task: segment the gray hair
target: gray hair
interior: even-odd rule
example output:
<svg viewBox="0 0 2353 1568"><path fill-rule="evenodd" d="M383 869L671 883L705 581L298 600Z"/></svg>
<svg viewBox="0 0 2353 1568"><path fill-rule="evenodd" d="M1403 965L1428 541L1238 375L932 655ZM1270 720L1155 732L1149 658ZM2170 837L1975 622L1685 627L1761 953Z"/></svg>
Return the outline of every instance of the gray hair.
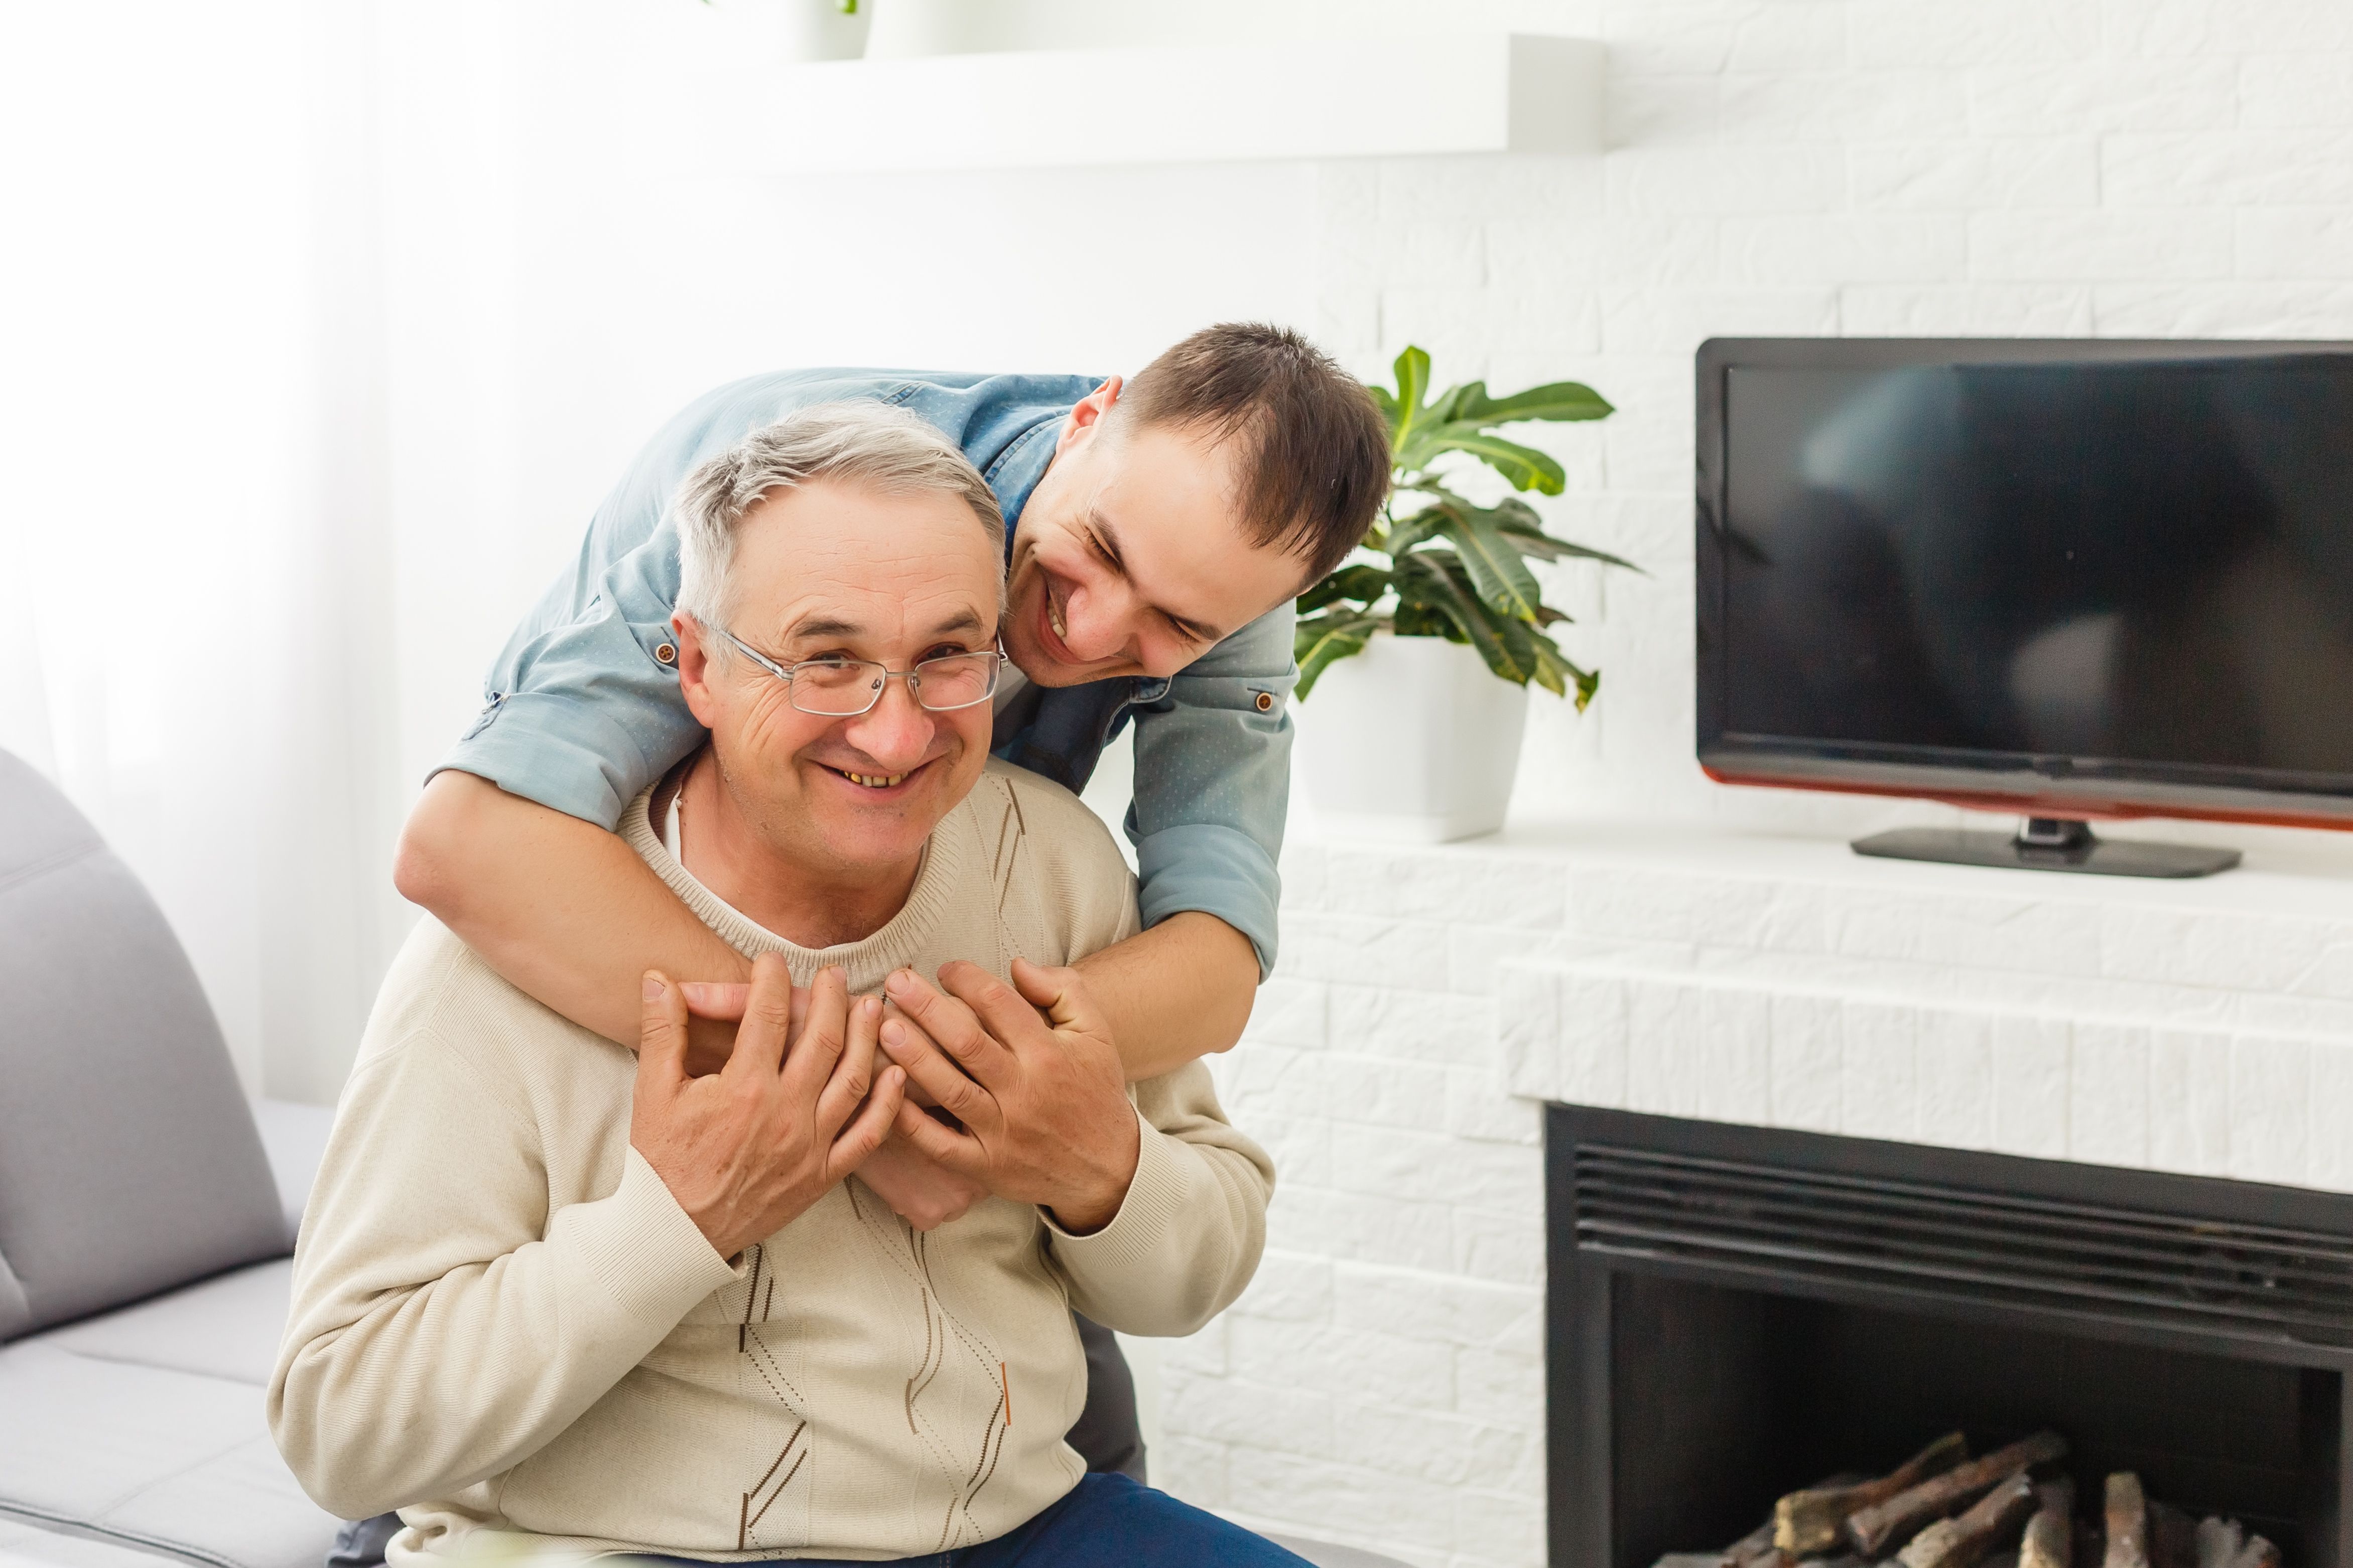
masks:
<svg viewBox="0 0 2353 1568"><path fill-rule="evenodd" d="M821 479L850 480L892 495L942 493L965 501L1001 557L1005 530L1000 506L986 481L956 444L906 409L865 398L807 406L751 434L734 447L701 465L686 479L670 513L679 542L681 578L675 608L709 629L724 626L732 611L726 589L740 522L760 502L778 490Z"/></svg>

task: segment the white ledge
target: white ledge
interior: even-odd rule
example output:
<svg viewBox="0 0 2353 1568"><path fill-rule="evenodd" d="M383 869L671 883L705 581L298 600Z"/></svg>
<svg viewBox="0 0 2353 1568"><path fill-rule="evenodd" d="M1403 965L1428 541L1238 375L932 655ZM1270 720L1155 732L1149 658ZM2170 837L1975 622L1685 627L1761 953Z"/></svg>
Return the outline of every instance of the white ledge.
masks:
<svg viewBox="0 0 2353 1568"><path fill-rule="evenodd" d="M1134 164L1473 153L1577 153L1599 147L1602 47L1585 39L1495 33L1283 44L1257 47L1172 47L1001 53L803 65L763 74L756 93L726 95L752 163L763 172L864 172Z"/></svg>

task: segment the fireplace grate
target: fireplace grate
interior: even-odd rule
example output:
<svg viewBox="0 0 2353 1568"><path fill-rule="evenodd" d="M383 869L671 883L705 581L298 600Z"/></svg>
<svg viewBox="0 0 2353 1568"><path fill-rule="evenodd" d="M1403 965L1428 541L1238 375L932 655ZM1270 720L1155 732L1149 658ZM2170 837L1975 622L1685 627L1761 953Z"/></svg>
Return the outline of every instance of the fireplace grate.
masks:
<svg viewBox="0 0 2353 1568"><path fill-rule="evenodd" d="M2000 1193L1579 1142L1574 1166L1576 1245L1582 1252L1702 1264L1718 1272L1765 1273L1838 1286L1927 1289L1996 1301L2095 1311L2147 1322L2336 1347L2353 1346L2353 1241L2327 1234Z"/></svg>

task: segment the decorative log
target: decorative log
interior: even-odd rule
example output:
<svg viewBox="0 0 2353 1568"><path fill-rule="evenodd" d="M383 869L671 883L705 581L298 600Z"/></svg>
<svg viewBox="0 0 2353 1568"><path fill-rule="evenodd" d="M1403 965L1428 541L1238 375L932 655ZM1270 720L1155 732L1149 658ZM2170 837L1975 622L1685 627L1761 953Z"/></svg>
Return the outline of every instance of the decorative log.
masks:
<svg viewBox="0 0 2353 1568"><path fill-rule="evenodd" d="M2282 1557L2279 1549L2265 1538L2258 1534L2250 1534L2234 1562L2233 1568L2282 1568Z"/></svg>
<svg viewBox="0 0 2353 1568"><path fill-rule="evenodd" d="M1780 1554L1775 1547L1775 1523L1769 1520L1726 1548L1721 1555L1720 1568L1779 1568Z"/></svg>
<svg viewBox="0 0 2353 1568"><path fill-rule="evenodd" d="M1794 1492L1780 1499L1775 1509L1774 1544L1782 1552L1800 1558L1828 1552L1838 1543L1840 1526L1853 1512L1895 1496L1932 1477L1946 1472L1967 1458L1966 1439L1957 1431L1936 1440L1884 1478L1852 1484L1829 1485Z"/></svg>
<svg viewBox="0 0 2353 1568"><path fill-rule="evenodd" d="M1843 1527L1848 1540L1866 1558L1880 1558L1930 1523L1964 1508L2021 1469L2065 1457L2068 1445L2055 1433L2045 1431L1926 1480L1892 1498L1850 1515Z"/></svg>
<svg viewBox="0 0 2353 1568"><path fill-rule="evenodd" d="M2014 1542L2022 1527L2038 1510L2036 1488L2022 1469L1998 1485L1962 1514L1936 1521L1915 1536L1899 1555L1903 1568L1972 1568L1997 1550Z"/></svg>
<svg viewBox="0 0 2353 1568"><path fill-rule="evenodd" d="M2072 1568L2073 1490L2072 1480L2063 1478L2038 1489L2038 1511L2027 1525L2021 1543L2019 1568Z"/></svg>
<svg viewBox="0 0 2353 1568"><path fill-rule="evenodd" d="M2244 1531L2238 1521L2210 1516L2199 1523L2196 1530L2195 1551L2197 1568L2232 1568L2245 1543Z"/></svg>
<svg viewBox="0 0 2353 1568"><path fill-rule="evenodd" d="M2105 1480L2105 1509L2106 1530L2103 1568L2151 1568L2147 1547L2147 1507L2142 1485L2137 1474L2130 1472L2111 1473Z"/></svg>

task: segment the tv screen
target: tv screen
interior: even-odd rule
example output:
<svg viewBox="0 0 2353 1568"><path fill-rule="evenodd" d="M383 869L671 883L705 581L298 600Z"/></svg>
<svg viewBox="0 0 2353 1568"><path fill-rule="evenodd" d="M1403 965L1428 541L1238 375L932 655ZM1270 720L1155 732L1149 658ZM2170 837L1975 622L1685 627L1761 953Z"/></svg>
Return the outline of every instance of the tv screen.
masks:
<svg viewBox="0 0 2353 1568"><path fill-rule="evenodd" d="M2353 353L2341 345L1782 340L1710 342L1700 353L1701 753L1712 772L1733 780L1882 789L2038 810L2306 817L2353 815Z"/></svg>

